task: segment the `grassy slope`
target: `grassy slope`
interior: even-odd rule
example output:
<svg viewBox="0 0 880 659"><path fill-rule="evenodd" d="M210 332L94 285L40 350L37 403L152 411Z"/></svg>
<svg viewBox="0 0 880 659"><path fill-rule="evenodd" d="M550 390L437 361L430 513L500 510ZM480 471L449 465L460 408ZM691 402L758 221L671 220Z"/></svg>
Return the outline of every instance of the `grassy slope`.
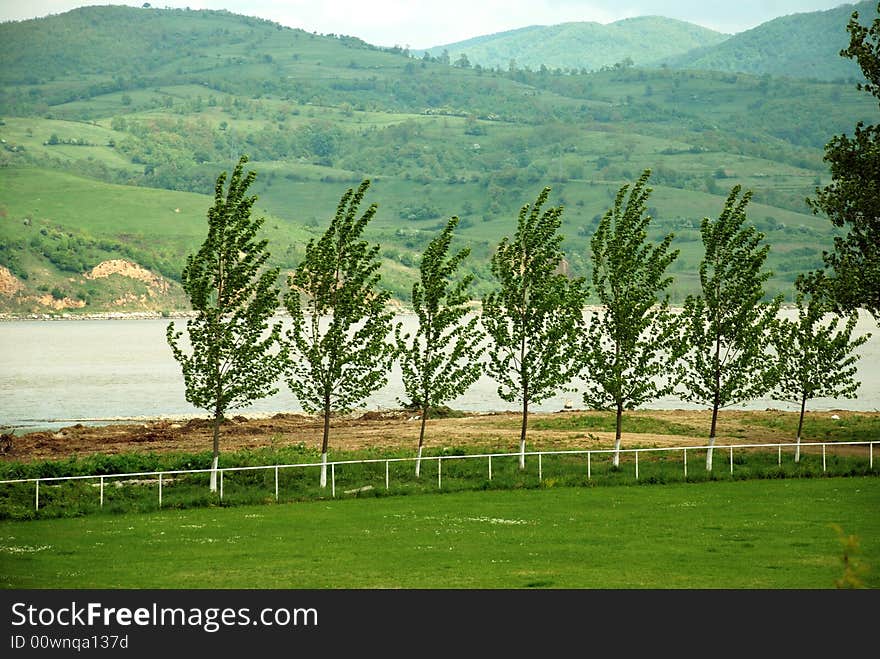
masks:
<svg viewBox="0 0 880 659"><path fill-rule="evenodd" d="M175 278L187 254L198 249L206 230L206 212L213 202L212 197L201 194L109 184L51 169L0 169L4 216L0 220L0 234L8 245L23 245L21 265L29 274L22 291L6 302L6 310L22 313L40 311L41 307L33 298L44 292L60 288L69 298L86 297L91 303L81 310L87 312L113 307L112 300L133 292L139 294L146 291L141 283L116 277L100 280L88 280L79 272L71 272L40 256L34 240L50 246L63 236L79 239L82 244L66 248L81 253L85 268L90 268L103 261L121 257L143 264L164 275L171 285L170 293L143 308L165 310L185 308L186 300ZM254 213L265 218L264 233L273 243L296 251L312 234L301 225L283 221L258 207ZM128 248L123 255L111 245L127 244Z"/></svg>
<svg viewBox="0 0 880 659"><path fill-rule="evenodd" d="M861 541L857 559L870 571L860 577L866 587L880 587L880 519L876 514L880 493L876 477L726 482L637 487L564 488L522 491L500 491L201 510L0 523L0 586L7 588L702 588L833 588L842 574L842 546L833 524ZM120 558L137 553L135 564Z"/></svg>

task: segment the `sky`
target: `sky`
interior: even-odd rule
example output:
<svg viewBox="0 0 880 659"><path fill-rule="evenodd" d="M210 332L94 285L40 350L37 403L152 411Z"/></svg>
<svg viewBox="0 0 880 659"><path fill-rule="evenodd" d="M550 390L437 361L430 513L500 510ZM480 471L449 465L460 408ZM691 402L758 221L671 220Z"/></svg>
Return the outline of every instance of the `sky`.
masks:
<svg viewBox="0 0 880 659"><path fill-rule="evenodd" d="M224 9L234 13L268 19L286 26L324 34L330 33L358 37L376 46L401 46L417 50L531 25L548 25L576 21L591 21L605 24L625 18L654 15L686 21L729 34L745 31L774 18L795 13L825 10L849 3L838 0L740 0L736 2L715 2L704 0L499 0L434 0L427 2L415 0L156 0L150 4L156 7L188 7L192 9ZM0 0L0 21L20 20L62 13L80 6L107 4L141 6L144 1L118 0Z"/></svg>

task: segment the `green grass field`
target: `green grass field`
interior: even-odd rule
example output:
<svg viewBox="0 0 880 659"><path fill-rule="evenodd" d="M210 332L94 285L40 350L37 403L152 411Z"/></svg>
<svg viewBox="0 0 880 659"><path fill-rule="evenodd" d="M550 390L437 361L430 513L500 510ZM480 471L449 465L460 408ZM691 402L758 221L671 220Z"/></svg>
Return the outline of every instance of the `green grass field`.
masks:
<svg viewBox="0 0 880 659"><path fill-rule="evenodd" d="M262 588L391 588L762 589L833 589L844 574L845 537L852 537L859 547L847 550L859 583L868 588L880 588L880 481L874 477L694 482L644 486L568 487L331 500L273 505L222 507L0 523L0 585L4 588L196 588L201 589Z"/></svg>

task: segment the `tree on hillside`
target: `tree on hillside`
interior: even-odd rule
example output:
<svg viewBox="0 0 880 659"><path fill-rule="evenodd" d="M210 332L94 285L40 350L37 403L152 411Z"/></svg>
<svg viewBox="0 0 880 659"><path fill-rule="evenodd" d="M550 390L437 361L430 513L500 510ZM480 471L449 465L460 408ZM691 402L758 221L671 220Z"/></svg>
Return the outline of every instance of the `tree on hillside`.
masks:
<svg viewBox="0 0 880 659"><path fill-rule="evenodd" d="M288 291L283 301L293 321L287 337L292 357L286 379L288 386L306 411L323 413L321 487L326 487L326 467L331 413L350 410L387 383L387 373L393 359L393 347L388 341L393 313L386 307L391 293L378 288L380 263L376 258L380 246L371 246L360 237L378 208L374 202L358 217L359 207L370 185L370 180L364 180L357 189L348 189L342 197L330 225L319 240L310 240L306 247L304 258L288 279Z"/></svg>
<svg viewBox="0 0 880 659"><path fill-rule="evenodd" d="M762 269L770 248L762 243L764 235L747 222L746 207L751 197L750 190L740 196L741 189L738 185L733 187L717 220L703 218L700 231L705 252L699 268L701 292L686 298L682 315L686 351L682 359L681 396L693 402L711 405L712 411L706 469L711 470L719 409L761 396L771 389L775 373L768 355L771 333L781 301L781 296L767 303L763 286L772 273Z"/></svg>
<svg viewBox="0 0 880 659"><path fill-rule="evenodd" d="M465 392L481 375L482 334L479 330L477 315L467 319L469 298L467 291L473 280L473 274L467 274L456 282L452 281L460 263L471 253L469 248L462 249L450 256L449 252L454 230L460 219L453 216L440 233L430 242L423 255L420 265L420 280L412 286L412 304L419 323L415 335L403 334L400 323L395 328L395 336L402 372L403 383L408 397L421 409L421 421L415 474L419 476L426 424L431 409Z"/></svg>
<svg viewBox="0 0 880 659"><path fill-rule="evenodd" d="M525 468L525 448L529 406L547 399L558 391L577 374L579 363L577 359L578 341L582 328L586 289L583 278L570 279L563 272L562 236L559 232L563 207L559 206L542 211L551 189L545 187L533 205L524 205L519 212L517 229L512 239L504 236L491 259L491 271L497 281L497 288L483 298L481 322L491 340L488 352L487 371L498 383L498 394L504 401L521 403L522 409L520 441L520 469Z"/></svg>
<svg viewBox="0 0 880 659"><path fill-rule="evenodd" d="M587 383L582 400L593 409L612 409L616 411L616 424L614 465L619 465L623 409L631 409L670 392L675 384L671 376L679 345L674 319L669 309L669 295L663 293L673 280L665 271L680 253L669 249L674 235L669 234L657 245L647 242L647 229L652 218L647 213L646 202L652 190L646 186L651 170L646 170L633 186L624 185L619 189L613 206L601 219L591 241L593 289L604 309L593 313L583 336L583 379Z"/></svg>
<svg viewBox="0 0 880 659"><path fill-rule="evenodd" d="M182 335L173 322L167 326L166 337L176 360L181 364L188 402L213 413L213 458L209 489L216 492L220 427L226 412L277 392L276 384L286 365L287 351L281 339L281 324L276 323L269 327L269 321L277 311L280 291L275 285L279 269L263 269L270 252L266 251L267 240L257 240L257 234L263 223L263 218L251 218L251 211L257 197L245 194L256 175L253 171L242 172L248 157L242 156L234 169L225 193L226 171L216 180L214 205L208 210L208 235L197 253L189 255L182 273L182 285L197 316L187 321L190 352L180 342Z"/></svg>
<svg viewBox="0 0 880 659"><path fill-rule="evenodd" d="M824 253L826 272L812 273L807 279L807 286L815 292L826 291L838 312L864 308L880 319L880 125L866 125L861 121L856 124L853 137L837 134L826 144L824 160L830 164L832 184L816 191L816 199L807 200L815 213L824 212L834 226L846 229L845 235L835 237L833 251ZM851 44L839 54L857 61L867 81L858 85L858 89L869 93L880 101L880 18L875 18L869 28L858 23L859 13L854 11L847 26Z"/></svg>
<svg viewBox="0 0 880 659"><path fill-rule="evenodd" d="M803 293L797 296L798 321L782 319L777 323L773 333L773 344L777 353L778 365L777 381L772 395L776 399L800 405L795 462L799 461L802 429L807 401L819 397L839 397L854 398L860 383L854 379L858 357L855 350L867 341L870 333L853 339L852 335L859 315L856 311L851 313L844 326L840 327L841 318L829 312L819 298L811 297L805 303Z"/></svg>

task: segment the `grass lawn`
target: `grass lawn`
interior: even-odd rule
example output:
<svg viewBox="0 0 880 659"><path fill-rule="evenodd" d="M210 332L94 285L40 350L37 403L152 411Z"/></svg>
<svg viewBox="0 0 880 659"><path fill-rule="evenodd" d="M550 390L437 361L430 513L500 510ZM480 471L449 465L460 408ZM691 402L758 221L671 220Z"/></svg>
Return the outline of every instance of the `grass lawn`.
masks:
<svg viewBox="0 0 880 659"><path fill-rule="evenodd" d="M544 589L833 589L844 573L842 536L854 536L860 547L849 557L863 569L858 580L868 588L880 587L880 485L876 477L726 481L636 486L567 487L426 494L380 498L354 498L296 503L169 510L136 514L95 514L82 517L0 522L0 588L65 588L334 589L339 588Z"/></svg>

